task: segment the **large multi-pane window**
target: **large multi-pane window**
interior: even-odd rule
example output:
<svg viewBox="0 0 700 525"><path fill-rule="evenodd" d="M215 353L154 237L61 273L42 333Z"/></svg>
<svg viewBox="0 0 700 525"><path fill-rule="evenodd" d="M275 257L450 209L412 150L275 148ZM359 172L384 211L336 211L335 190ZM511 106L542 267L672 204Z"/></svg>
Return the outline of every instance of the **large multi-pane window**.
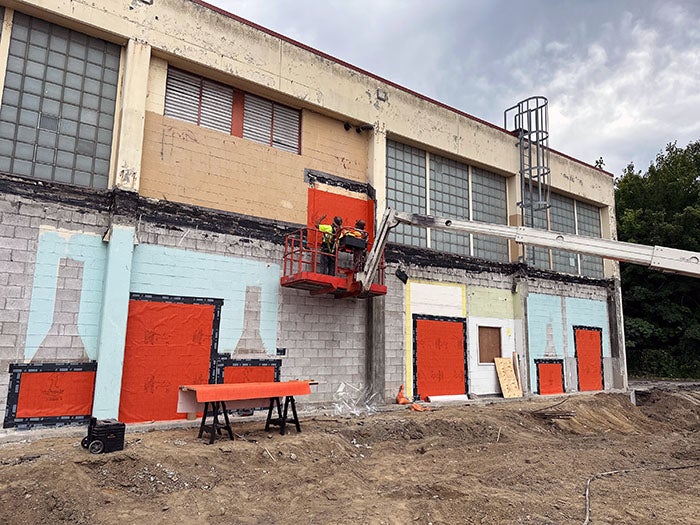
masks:
<svg viewBox="0 0 700 525"><path fill-rule="evenodd" d="M591 237L601 237L600 211L596 206L576 201L578 234ZM602 277L604 273L603 259L600 257L582 254L580 257L581 261L581 267L580 274L591 277Z"/></svg>
<svg viewBox="0 0 700 525"><path fill-rule="evenodd" d="M387 149L387 201L389 206L399 211L411 213L427 214L426 189L426 154L423 150L388 140ZM399 225L390 232L389 241L397 243L421 247L427 247L427 232L425 228L415 226Z"/></svg>
<svg viewBox="0 0 700 525"><path fill-rule="evenodd" d="M389 139L387 143L387 205L403 212L427 214L465 220L474 220L507 225L506 188L505 178L495 174L410 146ZM464 232L423 228L415 226L399 225L391 232L389 240L397 243L429 248L465 256L473 256L500 261L508 261L508 241L484 236L473 236Z"/></svg>
<svg viewBox="0 0 700 525"><path fill-rule="evenodd" d="M506 183L505 178L482 169L472 167L472 186L473 214L472 219L476 221L498 224L507 224L507 206ZM474 235L474 255L481 258L503 262L508 262L508 240L491 236Z"/></svg>
<svg viewBox="0 0 700 525"><path fill-rule="evenodd" d="M170 67L167 76L164 114L197 125L235 135L293 153L300 153L300 128L301 116L300 111L257 96L241 93L229 86Z"/></svg>
<svg viewBox="0 0 700 525"><path fill-rule="evenodd" d="M0 171L38 179L101 189L107 189L114 122L120 55L119 46L14 11L7 66L0 116Z"/></svg>
<svg viewBox="0 0 700 525"><path fill-rule="evenodd" d="M575 213L575 207L574 200L551 192L550 197L550 229L555 231L576 234ZM578 271L578 260L576 254L568 251L552 249L552 269L559 272L576 274Z"/></svg>
<svg viewBox="0 0 700 525"><path fill-rule="evenodd" d="M526 246L526 259L528 264L537 268L544 269L550 269L550 249L534 246ZM538 209L525 209L524 226L542 229L548 229L548 211L545 207Z"/></svg>
<svg viewBox="0 0 700 525"><path fill-rule="evenodd" d="M465 165L437 155L430 155L430 210L433 215L466 220L470 220L469 199L469 168ZM468 233L431 229L431 247L437 250L468 256L470 255L470 237Z"/></svg>
<svg viewBox="0 0 700 525"><path fill-rule="evenodd" d="M549 210L544 209L536 211L533 215L534 223L526 225L549 230L591 237L601 237L600 213L597 207L555 193L551 193ZM528 264L543 269L551 269L558 272L589 276L598 278L604 275L602 258L561 250L528 246L527 251Z"/></svg>

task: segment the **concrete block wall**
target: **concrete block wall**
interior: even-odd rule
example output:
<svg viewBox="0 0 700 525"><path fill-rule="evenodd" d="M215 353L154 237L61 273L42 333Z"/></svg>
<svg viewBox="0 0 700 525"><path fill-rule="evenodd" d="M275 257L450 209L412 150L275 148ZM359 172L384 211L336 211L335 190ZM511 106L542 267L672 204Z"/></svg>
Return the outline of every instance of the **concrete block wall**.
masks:
<svg viewBox="0 0 700 525"><path fill-rule="evenodd" d="M384 395L387 402L391 402L396 397L400 385L405 383L406 358L405 353L406 327L405 323L406 307L406 286L394 275L399 265L391 264L386 267L386 283L388 290L384 300L385 316L384 334L385 338L385 388Z"/></svg>
<svg viewBox="0 0 700 525"><path fill-rule="evenodd" d="M282 359L282 380L314 379L320 383L312 389L312 396L299 401L328 405L332 403L334 395L343 382L358 388L367 386L365 358L367 341L366 325L367 302L359 299L335 299L331 296L311 296L308 292L282 288L280 295L279 344L286 354Z"/></svg>
<svg viewBox="0 0 700 525"><path fill-rule="evenodd" d="M79 261L60 259L57 270L61 291L51 299L56 301L53 316L44 320L53 326L39 346L40 352L34 351L29 356L25 350L27 341L36 259L40 230L43 225L59 231L78 230L100 236L107 230L107 215L70 207L63 207L50 203L42 203L26 197L0 192L0 414L4 414L9 382L8 368L10 364L27 362L33 358L44 361L54 361L67 359L86 360L77 329L76 301L79 301L82 266Z"/></svg>
<svg viewBox="0 0 700 525"><path fill-rule="evenodd" d="M279 287L283 246L271 242L186 227L167 227L144 221L136 221L134 250L130 288L132 292L217 298L224 298L218 352L230 353L234 359L279 358L282 362L281 379L314 379L320 382L312 395L300 403L330 404L341 382L357 386L366 384L367 301L355 299L337 299ZM33 201L5 193L0 198L2 225L0 257L0 411L4 410L9 379L8 364L31 361L83 361L97 358L97 323L79 322L82 292L85 301L86 280L96 272L75 256L80 245L85 260L108 245L101 240L109 225L107 213L91 212L79 207ZM32 312L32 293L48 295L50 289L55 306ZM36 265L37 254L47 246L50 254L41 256L42 264ZM44 289L40 287L47 271L51 274ZM98 262L104 266L104 258L94 256ZM34 343L27 345L28 332ZM278 349L284 349L284 355L278 356ZM47 237L57 242L47 244Z"/></svg>

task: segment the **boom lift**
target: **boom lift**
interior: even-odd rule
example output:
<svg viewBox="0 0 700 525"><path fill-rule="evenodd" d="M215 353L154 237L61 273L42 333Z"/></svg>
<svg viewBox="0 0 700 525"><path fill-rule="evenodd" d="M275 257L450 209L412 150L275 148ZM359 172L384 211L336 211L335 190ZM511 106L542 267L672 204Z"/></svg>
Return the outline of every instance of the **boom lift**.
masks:
<svg viewBox="0 0 700 525"><path fill-rule="evenodd" d="M364 269L356 275L356 280L360 283L363 290L371 283L379 265L390 230L400 224L404 224L493 236L512 240L521 244L552 248L596 256L619 261L643 265L662 271L695 277L700 277L700 253L657 246L649 246L606 239L589 237L525 227L518 227L435 217L428 215L405 213L388 208L383 215L372 250L368 254Z"/></svg>
<svg viewBox="0 0 700 525"><path fill-rule="evenodd" d="M330 293L336 297L368 297L387 294L384 282L384 250L390 231L399 224L412 225L444 230L453 230L508 239L522 244L569 251L647 266L662 271L700 278L700 253L659 246L651 246L544 230L528 227L518 227L453 219L401 212L388 208L382 218L373 244L368 243L364 267L359 271L347 262L348 256L343 247L342 243L338 243L333 258L335 270L332 276L319 273L320 246L321 232L312 228L305 228L287 236L285 245L284 268L280 285L308 290L314 295Z"/></svg>

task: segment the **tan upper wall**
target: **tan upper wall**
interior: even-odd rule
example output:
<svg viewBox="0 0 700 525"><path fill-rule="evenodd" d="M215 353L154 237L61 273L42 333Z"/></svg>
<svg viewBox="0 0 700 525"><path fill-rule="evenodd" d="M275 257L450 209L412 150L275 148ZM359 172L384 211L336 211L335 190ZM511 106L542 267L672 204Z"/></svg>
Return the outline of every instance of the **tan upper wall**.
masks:
<svg viewBox="0 0 700 525"><path fill-rule="evenodd" d="M145 127L142 166L127 154L131 150L128 141L120 149L115 185L130 188L121 172L143 178L132 185L145 195L263 216L262 206L272 206L279 219L305 223L305 185L297 183L306 167L357 180L368 181L376 187L379 207L384 206L385 149L379 147L385 135L507 175L513 175L519 170L515 137L502 129L421 96L285 38L205 6L194 0L157 0L151 5L135 0L0 0L0 4L124 45L131 40L145 45L152 58L147 70L138 64L130 77L148 74L148 95L144 106L122 91L120 112ZM209 131L161 118L166 62L304 110L302 121L302 155L294 156L229 136L211 136ZM615 238L614 189L611 175L553 151L550 161L552 190L601 206L602 236ZM213 179L201 169L207 162L194 152L174 163L158 156L157 135L173 130L173 146L178 139L176 129L185 126L187 136L201 137L220 157L221 166L232 180L218 192L211 188ZM238 206L230 198L240 198L239 186L244 183L265 182L264 191L280 192L279 196ZM342 144L355 134L342 130L343 121L373 124L377 133L361 144ZM178 188L170 183L176 169L198 173L197 183ZM231 164L247 158L248 165L231 173ZM514 214L513 205L521 196L510 194L509 213ZM260 174L252 181L247 179L249 171ZM270 159L250 158L260 154ZM518 192L518 184L508 186Z"/></svg>
<svg viewBox="0 0 700 525"><path fill-rule="evenodd" d="M327 117L305 111L302 117L302 154L298 155L147 111L146 115L140 192L143 196L180 202L256 216L302 224L307 221L307 194L308 184L304 184L304 170L308 168L359 181L364 181L367 165L367 135L344 131L342 125L329 125ZM336 128L338 133L329 133Z"/></svg>
<svg viewBox="0 0 700 525"><path fill-rule="evenodd" d="M196 71L196 64L222 78L233 76L242 89L254 89L261 94L272 94L281 101L359 123L377 124L390 133L506 174L518 172L518 159L512 136L501 130L404 90L317 53L189 0L159 0L150 5L134 0L0 0L0 2L27 12L51 13L67 24L123 44L130 38L142 39L152 46L152 54L192 64L191 70ZM583 188L585 199L612 206L611 192L612 178L607 174L554 153L551 159L553 188L580 195ZM377 89L387 93L387 101L378 100Z"/></svg>
<svg viewBox="0 0 700 525"><path fill-rule="evenodd" d="M163 116L167 61L156 58L151 61L148 79L145 126L139 192L146 197L186 203L261 217L304 224L307 218L307 185L303 180L306 168L360 182L366 182L369 140L369 134L345 130L343 122L305 109L302 115L301 143L302 147L300 155L284 151L224 133L204 128L172 118Z"/></svg>

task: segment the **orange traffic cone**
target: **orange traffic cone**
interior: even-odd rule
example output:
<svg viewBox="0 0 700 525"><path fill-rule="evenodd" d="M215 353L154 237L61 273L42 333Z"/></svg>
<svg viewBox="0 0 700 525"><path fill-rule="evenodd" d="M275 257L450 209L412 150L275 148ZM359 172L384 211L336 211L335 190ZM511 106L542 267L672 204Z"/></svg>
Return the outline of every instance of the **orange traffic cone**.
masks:
<svg viewBox="0 0 700 525"><path fill-rule="evenodd" d="M402 384L399 389L399 391L396 398L397 403L402 405L409 404L410 404L410 400L404 396L404 385Z"/></svg>

